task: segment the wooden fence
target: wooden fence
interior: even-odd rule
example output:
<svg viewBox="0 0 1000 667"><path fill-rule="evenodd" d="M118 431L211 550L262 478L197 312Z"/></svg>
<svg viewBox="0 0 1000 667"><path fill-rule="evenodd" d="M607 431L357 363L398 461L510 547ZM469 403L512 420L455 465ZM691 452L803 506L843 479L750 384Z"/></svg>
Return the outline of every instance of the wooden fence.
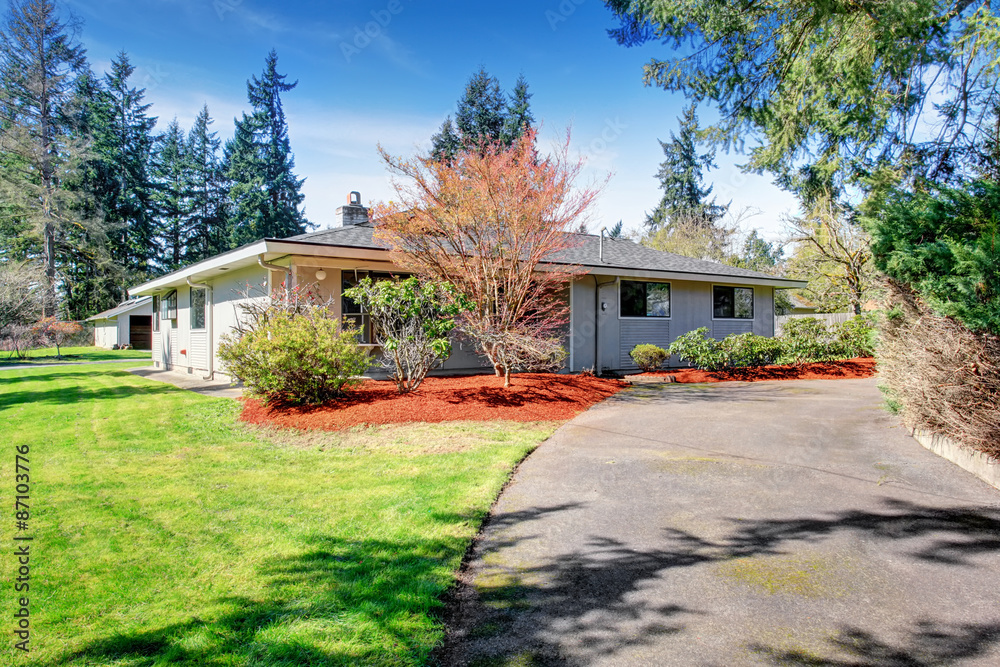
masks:
<svg viewBox="0 0 1000 667"><path fill-rule="evenodd" d="M781 335L784 323L792 319L799 319L811 317L825 322L828 327L832 325L842 323L854 317L854 313L850 312L844 313L802 314L797 314L780 316L776 316L775 321L775 335Z"/></svg>

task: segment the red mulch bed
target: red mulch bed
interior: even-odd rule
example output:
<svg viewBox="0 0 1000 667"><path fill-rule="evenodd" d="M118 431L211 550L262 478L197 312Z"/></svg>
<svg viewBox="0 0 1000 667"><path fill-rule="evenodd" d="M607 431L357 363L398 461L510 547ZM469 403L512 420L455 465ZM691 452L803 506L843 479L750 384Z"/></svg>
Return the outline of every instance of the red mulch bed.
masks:
<svg viewBox="0 0 1000 667"><path fill-rule="evenodd" d="M713 372L694 369L683 369L639 374L644 377L674 375L677 383L704 383L734 381L751 381L826 379L851 379L874 377L876 370L876 361L871 358L858 358L842 361L809 363L796 366L770 366L755 368L739 368Z"/></svg>
<svg viewBox="0 0 1000 667"><path fill-rule="evenodd" d="M581 375L517 374L512 377L512 387L503 389L503 379L492 375L427 378L416 392L403 395L398 394L394 383L386 381L367 381L349 390L348 396L319 406L265 406L253 399L245 400L241 418L248 423L303 429L339 430L358 425L421 422L511 420L516 421L556 421L567 420L628 386L622 381Z"/></svg>

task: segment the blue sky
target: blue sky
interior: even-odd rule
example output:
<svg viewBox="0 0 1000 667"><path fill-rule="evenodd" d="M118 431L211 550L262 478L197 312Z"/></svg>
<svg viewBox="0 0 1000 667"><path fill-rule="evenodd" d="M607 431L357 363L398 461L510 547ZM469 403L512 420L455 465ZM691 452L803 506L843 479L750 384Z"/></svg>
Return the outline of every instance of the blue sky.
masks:
<svg viewBox="0 0 1000 667"><path fill-rule="evenodd" d="M306 212L311 221L325 228L350 190L360 190L366 202L392 197L388 176L375 151L378 142L398 156L425 150L444 118L452 113L470 75L482 65L509 90L522 72L530 86L534 116L543 123L543 143L557 141L569 127L573 135L572 149L587 158L586 180L612 174L589 224L592 230L624 220L626 228L636 228L660 199L655 173L663 156L657 138L667 139L685 103L682 97L642 85L642 65L666 47L655 45L625 50L606 35L614 19L600 0L511 0L501 4L446 1L392 0L277 3L263 0L67 0L67 5L84 23L81 37L95 71L103 73L116 53L124 49L137 68L134 82L145 87L161 129L175 116L188 129L203 104L208 104L220 137L231 137L233 118L246 108L246 79L260 72L268 50L277 49L280 70L300 82L284 99L298 175L305 178ZM720 200L761 211L748 222L773 239L781 235L783 214L795 212L795 200L772 185L769 178L742 174L736 167L743 156L718 154L718 168L707 175ZM712 109L701 109L702 121L713 120Z"/></svg>

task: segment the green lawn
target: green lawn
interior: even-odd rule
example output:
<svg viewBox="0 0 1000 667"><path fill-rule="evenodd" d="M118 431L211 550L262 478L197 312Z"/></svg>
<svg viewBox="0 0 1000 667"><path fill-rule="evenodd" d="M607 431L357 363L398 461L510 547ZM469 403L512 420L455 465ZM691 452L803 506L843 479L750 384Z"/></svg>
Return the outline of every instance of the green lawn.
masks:
<svg viewBox="0 0 1000 667"><path fill-rule="evenodd" d="M7 365L27 365L45 363L52 363L98 361L109 361L131 359L151 359L151 351L131 350L111 350L90 346L84 347L61 347L61 358L56 357L56 348L42 348L29 351L27 359L19 359L10 356L9 352L0 352L0 366Z"/></svg>
<svg viewBox="0 0 1000 667"><path fill-rule="evenodd" d="M443 634L436 612L470 541L513 466L553 431L555 424L471 423L361 429L341 434L254 431L237 424L237 402L205 397L126 374L118 364L17 369L0 372L0 427L6 435L0 470L4 498L12 498L15 445L30 444L31 506L31 572L32 652L26 656L14 651L12 633L13 518L9 512L3 526L3 618L7 619L0 664L149 666L156 665L421 665Z"/></svg>

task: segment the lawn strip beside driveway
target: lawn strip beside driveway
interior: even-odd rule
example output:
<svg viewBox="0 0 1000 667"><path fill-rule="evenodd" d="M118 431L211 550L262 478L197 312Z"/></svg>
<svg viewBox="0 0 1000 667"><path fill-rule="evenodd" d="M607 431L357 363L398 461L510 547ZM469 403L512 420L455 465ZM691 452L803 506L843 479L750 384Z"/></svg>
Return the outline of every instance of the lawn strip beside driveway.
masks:
<svg viewBox="0 0 1000 667"><path fill-rule="evenodd" d="M482 664L621 665L1000 665L1000 492L920 447L884 408L874 379L638 387L623 392L568 423L524 463L496 506L464 576L472 586L463 596L444 660L450 664Z"/></svg>

